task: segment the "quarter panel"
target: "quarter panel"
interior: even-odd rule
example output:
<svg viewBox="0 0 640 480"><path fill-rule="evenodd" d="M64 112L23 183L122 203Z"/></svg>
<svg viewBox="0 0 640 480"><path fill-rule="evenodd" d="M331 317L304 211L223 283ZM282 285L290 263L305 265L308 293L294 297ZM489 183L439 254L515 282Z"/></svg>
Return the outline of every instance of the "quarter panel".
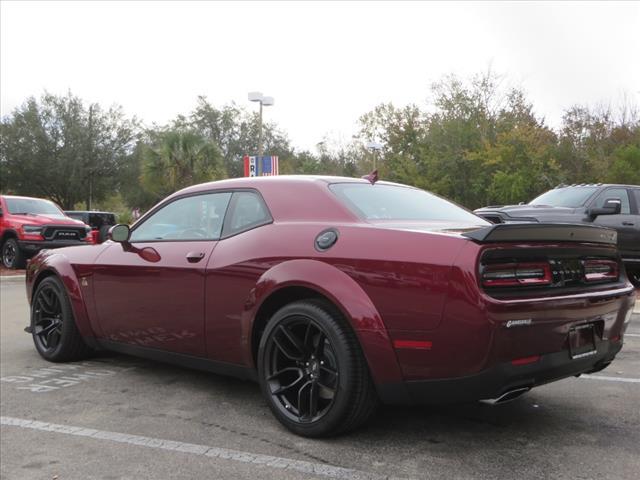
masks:
<svg viewBox="0 0 640 480"><path fill-rule="evenodd" d="M451 267L458 252L468 240L449 235L394 230L364 225L292 222L268 225L220 241L207 267L206 293L206 321L207 351L210 358L231 363L252 364L251 335L253 321L261 303L273 292L286 286L301 286L310 288L328 297L343 310L359 337L376 381L381 378L400 379L396 357L386 330L407 328L424 331L437 328L440 322L445 298L448 290ZM339 240L328 252L318 252L314 247L314 238L328 226L339 230Z"/></svg>

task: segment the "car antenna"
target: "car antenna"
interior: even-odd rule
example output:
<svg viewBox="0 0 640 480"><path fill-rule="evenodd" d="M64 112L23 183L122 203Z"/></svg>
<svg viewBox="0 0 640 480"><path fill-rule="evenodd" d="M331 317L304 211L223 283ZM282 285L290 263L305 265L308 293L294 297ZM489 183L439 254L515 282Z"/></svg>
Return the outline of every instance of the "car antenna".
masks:
<svg viewBox="0 0 640 480"><path fill-rule="evenodd" d="M361 178L367 180L373 185L379 180L378 170L376 169L367 175L362 176Z"/></svg>

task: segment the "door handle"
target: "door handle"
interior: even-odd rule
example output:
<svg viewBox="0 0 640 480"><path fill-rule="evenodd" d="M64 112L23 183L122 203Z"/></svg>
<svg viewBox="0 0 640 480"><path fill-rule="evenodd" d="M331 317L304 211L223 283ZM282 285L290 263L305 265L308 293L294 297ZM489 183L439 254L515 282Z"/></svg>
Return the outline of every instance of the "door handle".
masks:
<svg viewBox="0 0 640 480"><path fill-rule="evenodd" d="M634 226L634 223L632 222L622 222L622 225L627 226Z"/></svg>
<svg viewBox="0 0 640 480"><path fill-rule="evenodd" d="M189 263L196 263L203 259L205 255L205 253L203 252L190 252L186 254L186 258Z"/></svg>

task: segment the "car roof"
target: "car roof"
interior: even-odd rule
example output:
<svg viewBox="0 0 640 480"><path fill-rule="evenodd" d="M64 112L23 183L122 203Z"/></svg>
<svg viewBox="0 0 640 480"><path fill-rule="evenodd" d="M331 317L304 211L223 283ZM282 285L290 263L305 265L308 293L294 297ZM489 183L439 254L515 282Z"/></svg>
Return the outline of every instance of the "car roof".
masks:
<svg viewBox="0 0 640 480"><path fill-rule="evenodd" d="M220 180L191 186L178 191L173 195L181 195L214 189L257 188L263 186L275 187L278 186L320 183L330 184L331 183L359 183L368 184L368 180L360 178L320 175L279 175L273 176L244 177ZM378 181L377 184L381 184L400 185L390 182L382 181Z"/></svg>
<svg viewBox="0 0 640 480"><path fill-rule="evenodd" d="M36 197L24 196L12 195L8 195L2 194L1 196L4 198L26 199L31 200L39 200L48 201L54 203L53 201L45 198Z"/></svg>
<svg viewBox="0 0 640 480"><path fill-rule="evenodd" d="M562 184L558 185L553 189L576 187L598 187L602 188L609 187L634 188L640 188L640 185L626 184L619 184L597 183L583 183L579 184Z"/></svg>
<svg viewBox="0 0 640 480"><path fill-rule="evenodd" d="M154 207L152 211L164 204L180 197L215 191L221 191L239 189L254 189L258 190L266 202L273 217L281 221L297 221L301 220L343 222L363 222L335 196L330 194L327 185L338 183L353 183L365 185L370 185L367 179L332 176L300 175L277 175L279 176L248 177L220 180L187 187L167 197ZM400 185L388 182L380 181L375 185ZM415 188L407 186L402 187Z"/></svg>

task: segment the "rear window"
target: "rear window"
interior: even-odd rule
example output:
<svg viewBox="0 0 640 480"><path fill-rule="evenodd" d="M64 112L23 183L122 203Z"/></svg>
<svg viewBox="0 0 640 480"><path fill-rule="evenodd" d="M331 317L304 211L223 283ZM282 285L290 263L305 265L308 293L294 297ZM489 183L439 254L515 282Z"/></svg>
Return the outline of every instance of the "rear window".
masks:
<svg viewBox="0 0 640 480"><path fill-rule="evenodd" d="M367 220L401 220L459 222L483 225L490 223L458 206L437 196L420 189L396 185L376 184L337 183L330 185L330 188L339 199L351 210L360 217Z"/></svg>

